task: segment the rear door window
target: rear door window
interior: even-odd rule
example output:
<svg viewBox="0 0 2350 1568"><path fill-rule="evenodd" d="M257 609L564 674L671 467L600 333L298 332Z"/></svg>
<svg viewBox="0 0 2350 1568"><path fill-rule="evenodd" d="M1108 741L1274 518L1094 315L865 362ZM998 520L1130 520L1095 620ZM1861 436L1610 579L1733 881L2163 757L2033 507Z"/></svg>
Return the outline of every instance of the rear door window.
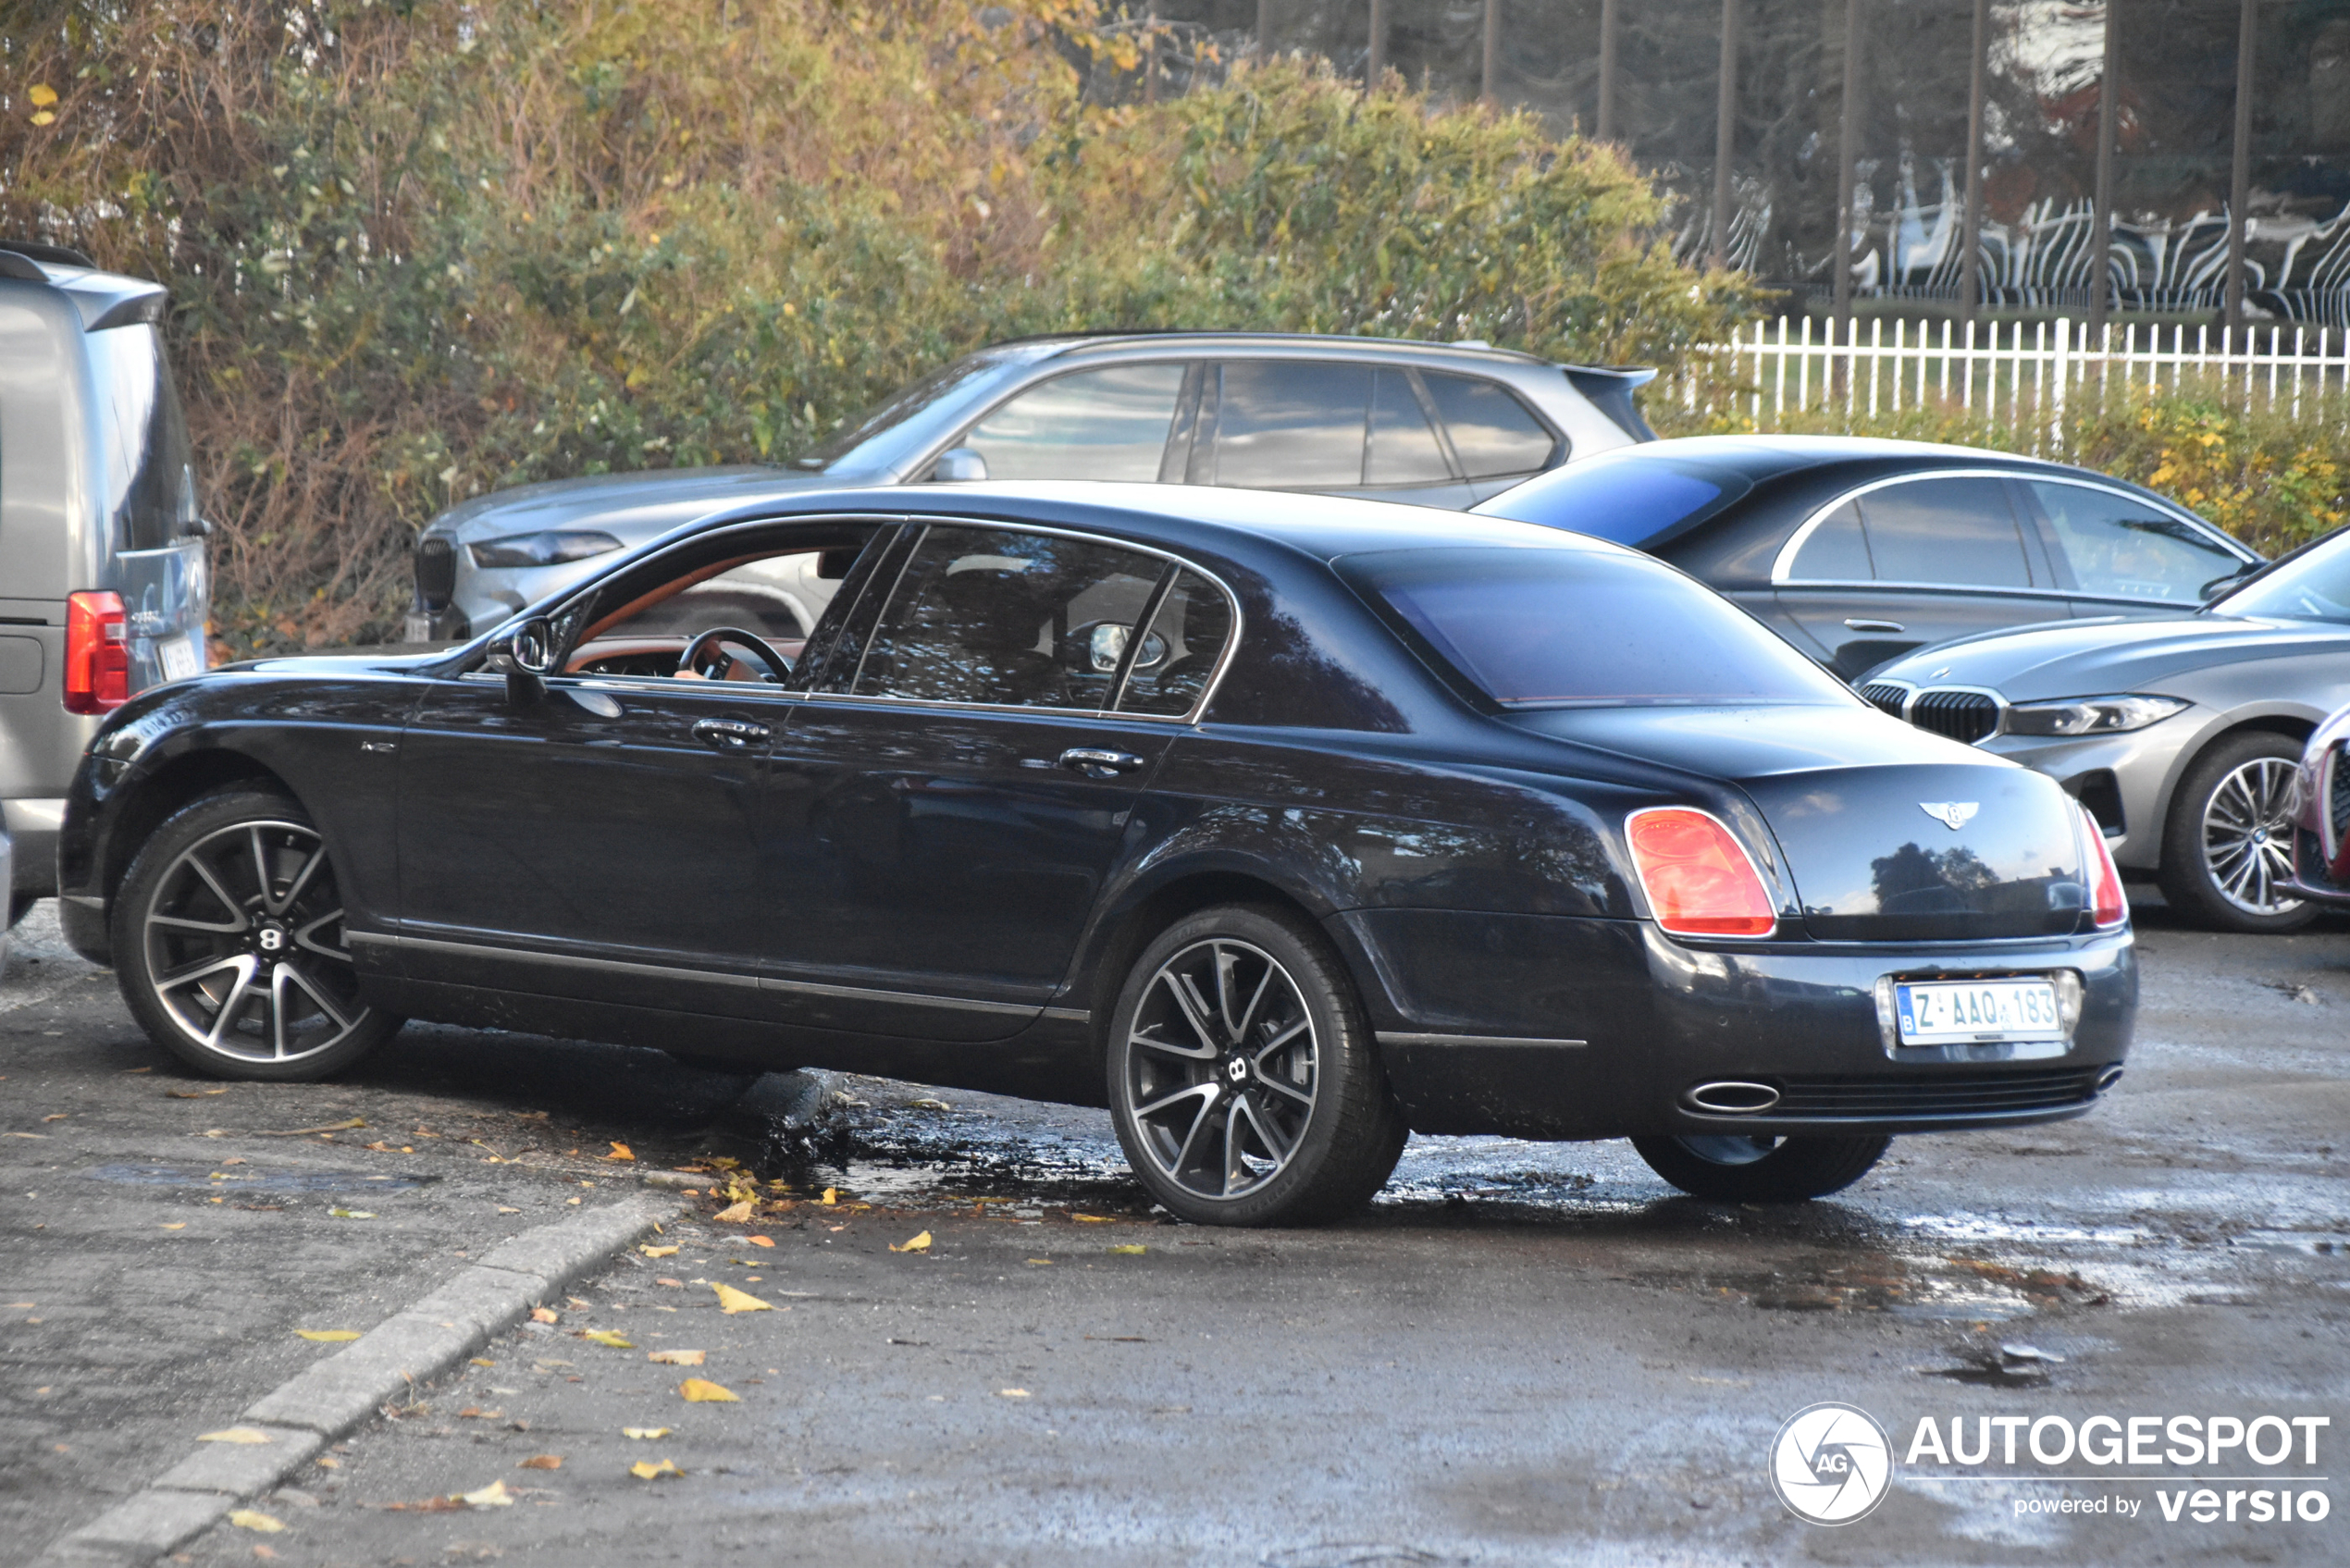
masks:
<svg viewBox="0 0 2350 1568"><path fill-rule="evenodd" d="M1186 368L1181 362L1119 365L1062 376L1018 394L980 420L959 444L980 453L991 479L1084 479L1143 482L1156 481Z"/></svg>
<svg viewBox="0 0 2350 1568"><path fill-rule="evenodd" d="M1367 423L1374 379L1369 366L1339 363L1302 361L1237 361L1221 364L1210 450L1194 457L1193 480L1218 485L1271 488L1352 489L1363 484Z"/></svg>
<svg viewBox="0 0 2350 1568"><path fill-rule="evenodd" d="M1117 705L1119 711L1174 717L1185 714L1197 703L1231 637L1234 623L1231 604L1221 589L1196 572L1185 568L1179 574L1153 618Z"/></svg>
<svg viewBox="0 0 2350 1568"><path fill-rule="evenodd" d="M856 695L934 701L1095 710L1107 705L1133 625L1142 618L1168 564L1159 559L1097 541L956 525L931 526L909 557L870 636L851 690Z"/></svg>
<svg viewBox="0 0 2350 1568"><path fill-rule="evenodd" d="M1362 485L1369 488L1438 485L1451 483L1453 475L1441 444L1405 370L1388 368L1375 371L1368 440L1362 475Z"/></svg>
<svg viewBox="0 0 2350 1568"><path fill-rule="evenodd" d="M1557 444L1556 437L1507 389L1485 378L1429 372L1423 378L1467 478L1477 480L1535 473L1549 466Z"/></svg>
<svg viewBox="0 0 2350 1568"><path fill-rule="evenodd" d="M2002 480L1985 475L1931 478L1891 485L1864 493L1858 501L1876 580L1941 586L2023 587L2034 586L2022 537Z"/></svg>
<svg viewBox="0 0 2350 1568"><path fill-rule="evenodd" d="M1787 574L1791 582L1866 582L1874 575L1857 503L1848 500L1821 521L1800 547Z"/></svg>
<svg viewBox="0 0 2350 1568"><path fill-rule="evenodd" d="M2072 575L2072 586L2085 594L2160 603L2200 605L2206 585L2241 571L2245 562L2186 522L2141 499L2096 488L2060 482L2026 481L2023 486L2046 525L2049 543Z"/></svg>

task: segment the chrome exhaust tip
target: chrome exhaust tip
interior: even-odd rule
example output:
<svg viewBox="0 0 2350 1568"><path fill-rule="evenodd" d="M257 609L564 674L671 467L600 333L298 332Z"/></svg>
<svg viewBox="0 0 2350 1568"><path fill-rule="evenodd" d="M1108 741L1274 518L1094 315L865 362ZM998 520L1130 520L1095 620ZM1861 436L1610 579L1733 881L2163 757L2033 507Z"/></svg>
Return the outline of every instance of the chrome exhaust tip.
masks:
<svg viewBox="0 0 2350 1568"><path fill-rule="evenodd" d="M2100 1073L2095 1082L2095 1092L2100 1094L2111 1089L2123 1076L2124 1069L2120 1064L2109 1067Z"/></svg>
<svg viewBox="0 0 2350 1568"><path fill-rule="evenodd" d="M1768 1111L1777 1105L1781 1097L1779 1090L1765 1083L1737 1080L1723 1080L1700 1084L1687 1091L1683 1096L1684 1104L1689 1108L1712 1115L1756 1115Z"/></svg>

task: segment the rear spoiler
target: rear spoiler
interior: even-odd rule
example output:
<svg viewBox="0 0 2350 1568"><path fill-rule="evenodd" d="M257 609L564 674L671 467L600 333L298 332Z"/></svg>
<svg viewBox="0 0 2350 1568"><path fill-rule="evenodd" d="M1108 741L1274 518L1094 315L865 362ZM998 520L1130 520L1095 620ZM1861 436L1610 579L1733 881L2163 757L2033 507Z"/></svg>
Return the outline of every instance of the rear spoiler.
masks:
<svg viewBox="0 0 2350 1568"><path fill-rule="evenodd" d="M1659 372L1651 366L1589 366L1569 364L1560 366L1575 389L1635 441L1653 441L1659 438L1641 415L1631 394L1655 378Z"/></svg>

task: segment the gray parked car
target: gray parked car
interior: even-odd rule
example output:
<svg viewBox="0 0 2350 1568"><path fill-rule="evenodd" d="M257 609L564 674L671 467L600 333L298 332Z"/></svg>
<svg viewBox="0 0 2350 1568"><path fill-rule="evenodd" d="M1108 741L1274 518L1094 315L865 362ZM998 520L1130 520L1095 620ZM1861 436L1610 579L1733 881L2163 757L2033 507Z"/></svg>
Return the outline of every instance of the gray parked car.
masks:
<svg viewBox="0 0 2350 1568"><path fill-rule="evenodd" d="M704 514L804 488L993 479L1082 478L1231 486L1354 495L1460 510L1567 460L1654 438L1631 400L1653 371L1564 365L1481 345L1299 335L1166 333L1049 338L1002 344L965 358L918 382L787 468L762 465L646 472L550 482L495 492L451 509L423 529L415 554L416 599L405 628L408 641L464 637L585 576L597 561ZM798 636L805 629L766 622L773 635Z"/></svg>
<svg viewBox="0 0 2350 1568"><path fill-rule="evenodd" d="M1965 638L1914 653L1872 673L1863 693L1881 708L1939 734L1977 745L2056 777L2097 818L2123 874L2155 878L2171 905L2217 929L2266 932L2296 928L2316 911L2287 886L2293 868L2294 781L2307 738L2327 715L2350 703L2350 531L2340 531L2265 566L2196 612L2152 619L2072 621Z"/></svg>
<svg viewBox="0 0 2350 1568"><path fill-rule="evenodd" d="M35 899L56 893L55 844L68 784L102 716L146 686L206 667L207 562L183 419L157 327L168 302L155 283L97 271L88 257L58 247L0 241L0 825L15 843L7 916L11 925Z"/></svg>

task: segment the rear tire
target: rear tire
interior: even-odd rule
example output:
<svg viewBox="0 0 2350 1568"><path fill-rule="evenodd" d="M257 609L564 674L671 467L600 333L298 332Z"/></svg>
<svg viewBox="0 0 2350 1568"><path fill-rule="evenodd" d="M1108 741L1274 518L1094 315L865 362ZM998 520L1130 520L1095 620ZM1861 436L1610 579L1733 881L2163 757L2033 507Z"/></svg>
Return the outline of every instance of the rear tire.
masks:
<svg viewBox="0 0 2350 1568"><path fill-rule="evenodd" d="M118 981L130 1010L154 1041L197 1071L215 1078L259 1081L308 1081L329 1077L368 1055L399 1030L402 1021L361 1001L343 929L341 897L323 840L302 807L279 794L243 786L200 797L165 821L140 849L112 902L111 934Z"/></svg>
<svg viewBox="0 0 2350 1568"><path fill-rule="evenodd" d="M1237 1226L1293 1225L1327 1220L1361 1206L1387 1182L1409 1137L1352 983L1339 957L1310 924L1282 909L1227 905L1189 916L1160 934L1135 960L1112 1012L1107 1066L1113 1122L1132 1169L1157 1202L1178 1216L1198 1223Z"/></svg>
<svg viewBox="0 0 2350 1568"><path fill-rule="evenodd" d="M2248 732L2223 738L2197 758L2179 783L2163 836L2158 882L2169 905L2205 929L2250 933L2276 933L2299 929L2315 918L2319 908L2312 903L2277 895L2273 884L2292 872L2292 785L2303 747L2286 736L2264 732Z"/></svg>
<svg viewBox="0 0 2350 1568"><path fill-rule="evenodd" d="M1634 1147L1655 1172L1676 1187L1696 1197L1724 1202L1765 1203L1799 1202L1830 1194L1854 1184L1874 1166L1891 1142L1886 1136L1837 1136L1766 1139L1666 1136L1633 1138Z"/></svg>

